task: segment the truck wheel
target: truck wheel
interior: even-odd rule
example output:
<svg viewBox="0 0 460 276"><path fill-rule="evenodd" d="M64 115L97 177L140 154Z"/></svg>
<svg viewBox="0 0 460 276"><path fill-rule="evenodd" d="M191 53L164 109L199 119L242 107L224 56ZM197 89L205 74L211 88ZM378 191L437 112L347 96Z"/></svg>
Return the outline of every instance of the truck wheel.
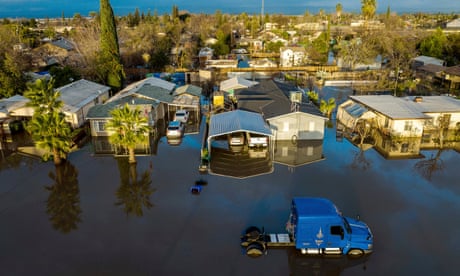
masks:
<svg viewBox="0 0 460 276"><path fill-rule="evenodd" d="M246 254L251 257L259 257L263 255L265 251L265 245L259 242L251 242L246 249Z"/></svg>
<svg viewBox="0 0 460 276"><path fill-rule="evenodd" d="M251 226L246 229L245 234L249 242L250 241L255 241L259 239L261 232L259 228L255 226Z"/></svg>
<svg viewBox="0 0 460 276"><path fill-rule="evenodd" d="M362 256L364 254L363 250L359 249L350 249L347 254L348 254L348 256L357 258Z"/></svg>

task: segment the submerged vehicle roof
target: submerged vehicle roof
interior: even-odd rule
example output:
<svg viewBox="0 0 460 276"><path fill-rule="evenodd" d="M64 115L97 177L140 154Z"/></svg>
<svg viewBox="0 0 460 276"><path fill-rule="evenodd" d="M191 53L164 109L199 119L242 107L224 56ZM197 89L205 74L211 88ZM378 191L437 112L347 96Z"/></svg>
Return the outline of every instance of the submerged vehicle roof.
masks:
<svg viewBox="0 0 460 276"><path fill-rule="evenodd" d="M295 205L297 212L298 217L313 217L336 216L341 214L336 205L329 200L325 198L303 197L297 197L292 200L293 207Z"/></svg>

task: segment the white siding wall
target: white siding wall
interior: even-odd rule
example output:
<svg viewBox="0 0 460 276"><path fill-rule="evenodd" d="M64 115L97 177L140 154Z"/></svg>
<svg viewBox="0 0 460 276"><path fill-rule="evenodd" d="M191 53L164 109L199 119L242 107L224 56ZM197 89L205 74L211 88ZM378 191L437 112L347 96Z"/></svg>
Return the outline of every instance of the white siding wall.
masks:
<svg viewBox="0 0 460 276"><path fill-rule="evenodd" d="M287 140L296 139L305 140L324 139L324 124L325 120L321 118L304 113L300 112L296 112L284 116L275 118L268 120L271 127L274 131L276 141L277 140Z"/></svg>
<svg viewBox="0 0 460 276"><path fill-rule="evenodd" d="M421 137L423 132L423 128L425 120L394 120L392 126L391 130L393 135L403 137Z"/></svg>
<svg viewBox="0 0 460 276"><path fill-rule="evenodd" d="M433 122L434 126L438 126L439 122L438 120L440 116L444 115L445 114L450 114L451 116L449 125L449 129L455 129L458 122L459 124L460 122L460 113L429 113L427 115L433 118Z"/></svg>

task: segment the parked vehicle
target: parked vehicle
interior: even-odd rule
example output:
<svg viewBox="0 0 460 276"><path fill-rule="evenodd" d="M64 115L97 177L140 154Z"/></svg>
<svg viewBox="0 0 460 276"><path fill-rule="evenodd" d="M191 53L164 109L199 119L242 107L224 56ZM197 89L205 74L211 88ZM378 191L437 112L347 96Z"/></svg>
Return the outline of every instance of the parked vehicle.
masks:
<svg viewBox="0 0 460 276"><path fill-rule="evenodd" d="M182 137L184 132L184 125L179 121L171 121L168 125L166 133L167 138L175 138Z"/></svg>
<svg viewBox="0 0 460 276"><path fill-rule="evenodd" d="M253 133L247 132L246 136L247 134L248 145L250 148L259 147L267 147L268 145L268 136L255 133Z"/></svg>
<svg viewBox="0 0 460 276"><path fill-rule="evenodd" d="M247 255L255 257L263 255L269 247L294 247L303 254L318 255L347 255L356 257L372 253L373 245L373 236L368 226L361 220L344 217L336 206L330 200L323 198L301 198L299 197L292 200L291 211L286 227L287 233L273 234L268 234L261 231L258 227L252 226L246 229L245 233L241 238L241 246L245 247Z"/></svg>
<svg viewBox="0 0 460 276"><path fill-rule="evenodd" d="M187 123L189 116L189 112L186 110L177 110L175 113L174 117L174 121L178 121L183 123Z"/></svg>
<svg viewBox="0 0 460 276"><path fill-rule="evenodd" d="M236 132L228 134L228 139L229 149L233 151L234 152L238 152L242 151L243 148L245 143L245 139L244 132Z"/></svg>

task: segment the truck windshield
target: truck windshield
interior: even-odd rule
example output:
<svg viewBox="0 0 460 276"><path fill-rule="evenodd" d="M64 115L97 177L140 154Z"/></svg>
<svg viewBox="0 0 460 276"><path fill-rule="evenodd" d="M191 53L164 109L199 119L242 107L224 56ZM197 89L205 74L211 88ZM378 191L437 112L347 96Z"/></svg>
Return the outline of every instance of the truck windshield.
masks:
<svg viewBox="0 0 460 276"><path fill-rule="evenodd" d="M350 227L349 223L345 217L343 217L344 223L345 228L348 234L351 234L352 232L351 225Z"/></svg>

